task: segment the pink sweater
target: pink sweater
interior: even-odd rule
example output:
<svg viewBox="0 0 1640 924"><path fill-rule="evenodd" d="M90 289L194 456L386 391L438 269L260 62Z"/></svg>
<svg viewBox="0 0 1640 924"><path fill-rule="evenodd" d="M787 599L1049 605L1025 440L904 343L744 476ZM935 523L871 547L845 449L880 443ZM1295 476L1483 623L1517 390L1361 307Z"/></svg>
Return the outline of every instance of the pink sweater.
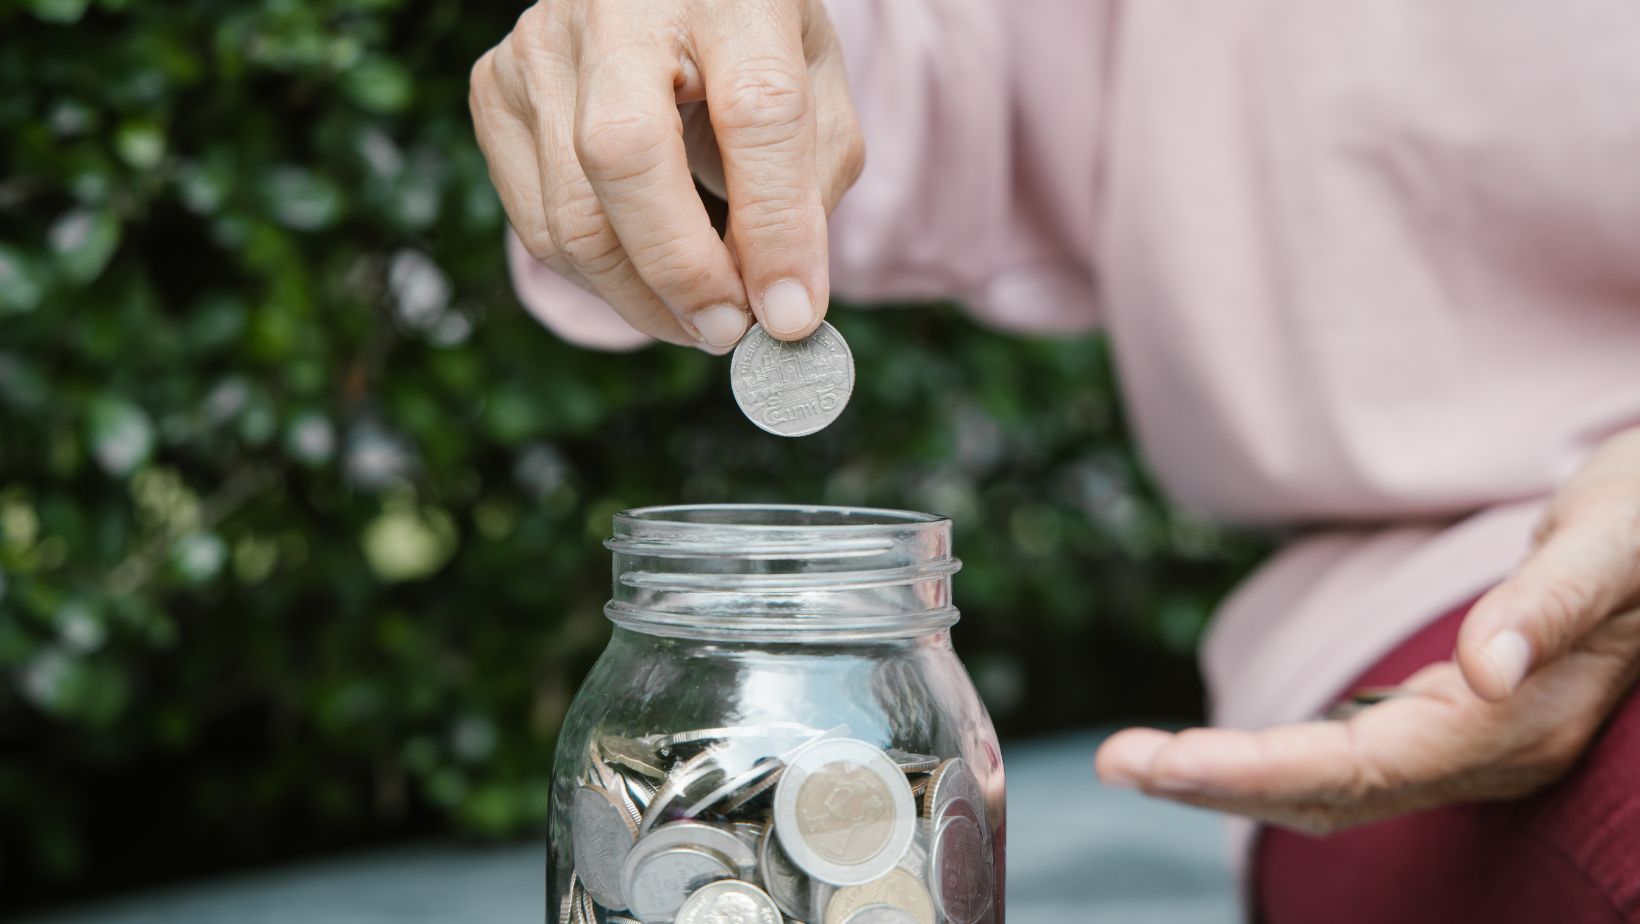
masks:
<svg viewBox="0 0 1640 924"><path fill-rule="evenodd" d="M1377 0L1345 4L1284 0L1098 2L1081 0L831 0L867 141L868 167L831 223L834 288L853 300L954 296L994 325L1034 330L1108 329L1142 448L1175 498L1219 518L1294 526L1296 538L1222 607L1204 654L1217 722L1254 726L1312 716L1352 677L1425 621L1496 582L1522 555L1543 500L1603 436L1640 421L1640 4L1630 0ZM512 245L516 282L524 303L568 340L621 349L643 342L608 309L526 258Z"/></svg>

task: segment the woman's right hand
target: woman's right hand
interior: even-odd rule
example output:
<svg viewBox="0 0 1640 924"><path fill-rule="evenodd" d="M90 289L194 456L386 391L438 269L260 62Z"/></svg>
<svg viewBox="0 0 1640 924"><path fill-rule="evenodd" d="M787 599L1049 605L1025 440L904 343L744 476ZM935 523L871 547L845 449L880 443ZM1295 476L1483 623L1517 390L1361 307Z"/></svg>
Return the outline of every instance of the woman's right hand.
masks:
<svg viewBox="0 0 1640 924"><path fill-rule="evenodd" d="M826 217L862 169L864 151L834 33L820 0L544 0L525 12L510 35L478 61L472 71L470 102L479 141L512 226L532 256L607 301L635 328L661 340L722 350L734 344L748 327L748 309L777 338L799 339L819 326L829 297ZM691 176L729 202L728 233L719 239Z"/></svg>

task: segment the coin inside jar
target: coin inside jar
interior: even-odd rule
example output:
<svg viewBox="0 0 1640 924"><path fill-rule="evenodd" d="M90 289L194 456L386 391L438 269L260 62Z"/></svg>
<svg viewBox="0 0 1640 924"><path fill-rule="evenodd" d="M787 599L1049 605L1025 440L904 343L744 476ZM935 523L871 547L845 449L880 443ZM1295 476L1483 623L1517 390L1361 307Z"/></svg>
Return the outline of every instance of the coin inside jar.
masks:
<svg viewBox="0 0 1640 924"><path fill-rule="evenodd" d="M903 912L912 924L936 924L936 913L934 903L927 890L917 876L903 869L894 869L884 876L868 883L843 888L836 891L825 905L823 924L845 924L858 912L870 907L885 905Z"/></svg>
<svg viewBox="0 0 1640 924"><path fill-rule="evenodd" d="M822 739L794 753L775 790L774 815L777 836L790 859L809 875L836 885L852 885L872 881L895 866L910 844L916 829L916 808L908 783L896 764L877 747L855 738Z"/></svg>
<svg viewBox="0 0 1640 924"><path fill-rule="evenodd" d="M849 347L834 327L823 321L817 330L801 341L785 341L774 338L759 325L753 325L737 345L731 361L731 384L738 406L753 423L765 431L779 436L796 437L815 433L836 420L848 402L854 383L854 363Z"/></svg>
<svg viewBox="0 0 1640 924"><path fill-rule="evenodd" d="M699 888L690 895L677 912L676 921L680 924L783 924L782 914L769 895L749 883L738 880L720 880Z"/></svg>
<svg viewBox="0 0 1640 924"><path fill-rule="evenodd" d="M670 922L691 893L713 881L732 878L736 872L728 860L711 850L679 845L642 856L637 863L629 865L631 873L622 877L629 909L643 922Z"/></svg>
<svg viewBox="0 0 1640 924"><path fill-rule="evenodd" d="M788 857L775 836L774 825L770 824L764 828L758 844L758 863L762 881L769 894L785 914L802 921L811 920L811 881Z"/></svg>
<svg viewBox="0 0 1640 924"><path fill-rule="evenodd" d="M977 924L990 902L989 889L991 861L983 833L974 821L961 815L950 815L939 823L929 854L929 880L934 900L940 911L953 924Z"/></svg>
<svg viewBox="0 0 1640 924"><path fill-rule="evenodd" d="M948 804L954 799L965 799L977 814L975 820L983 829L986 819L984 794L977 779L968 768L966 761L959 757L945 761L930 774L928 785L922 796L923 808L923 817L933 824L945 816Z"/></svg>
<svg viewBox="0 0 1640 924"><path fill-rule="evenodd" d="M918 924L917 919L909 912L904 909L885 904L874 904L859 909L850 914L843 920L842 924Z"/></svg>
<svg viewBox="0 0 1640 924"><path fill-rule="evenodd" d="M580 885L601 905L611 908L626 908L621 879L622 869L636 840L638 825L617 797L600 787L585 784L575 791L571 808L573 831L572 846Z"/></svg>

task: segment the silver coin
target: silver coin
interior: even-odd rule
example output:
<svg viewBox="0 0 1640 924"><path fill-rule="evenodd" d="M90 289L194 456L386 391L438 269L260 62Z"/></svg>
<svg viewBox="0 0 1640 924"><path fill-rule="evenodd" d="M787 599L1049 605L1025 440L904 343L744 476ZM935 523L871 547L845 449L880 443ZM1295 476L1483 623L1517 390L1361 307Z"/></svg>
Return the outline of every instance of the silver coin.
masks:
<svg viewBox="0 0 1640 924"><path fill-rule="evenodd" d="M924 819L936 824L944 815L944 809L952 799L961 798L966 799L978 814L976 821L982 828L986 827L985 797L977 779L972 773L963 759L959 757L946 760L930 774L928 786L922 796L922 812Z"/></svg>
<svg viewBox="0 0 1640 924"><path fill-rule="evenodd" d="M657 789L641 776L622 774L626 786L628 795L639 811L640 816L645 812L657 793Z"/></svg>
<svg viewBox="0 0 1640 924"><path fill-rule="evenodd" d="M628 866L628 873L622 876L630 911L644 922L671 922L691 892L711 882L735 877L735 869L727 859L713 851L691 846L676 846L635 857L639 862Z"/></svg>
<svg viewBox="0 0 1640 924"><path fill-rule="evenodd" d="M771 755L756 763L751 767L740 772L728 775L724 781L683 809L682 814L686 817L695 817L708 808L747 790L764 791L775 782L785 765ZM740 800L735 807L749 801L748 797Z"/></svg>
<svg viewBox="0 0 1640 924"><path fill-rule="evenodd" d="M856 910L843 919L842 924L918 924L917 920L910 912L892 905L884 904L872 904Z"/></svg>
<svg viewBox="0 0 1640 924"><path fill-rule="evenodd" d="M587 892L583 891L581 895L581 900L578 906L578 914L581 924L598 924L596 904Z"/></svg>
<svg viewBox="0 0 1640 924"><path fill-rule="evenodd" d="M635 772L652 780L662 779L667 775L657 754L657 741L653 739L606 735L599 740L600 753L603 760Z"/></svg>
<svg viewBox="0 0 1640 924"><path fill-rule="evenodd" d="M736 347L731 362L731 384L737 402L744 414L759 428L776 435L791 437L808 435L825 428L839 416L849 400L854 383L854 363L845 339L828 323L823 322L814 333L800 341L788 342L771 337L760 325L753 325Z"/></svg>
<svg viewBox="0 0 1640 924"><path fill-rule="evenodd" d="M571 807L572 843L575 867L581 885L600 905L615 909L627 907L622 890L622 870L637 838L638 826L616 796L596 786L581 786L575 792Z"/></svg>
<svg viewBox="0 0 1640 924"><path fill-rule="evenodd" d="M856 912L878 905L886 905L903 911L914 924L935 924L937 918L934 903L919 877L903 869L894 869L884 876L869 883L841 888L831 897L825 908L823 924L845 924Z"/></svg>
<svg viewBox="0 0 1640 924"><path fill-rule="evenodd" d="M942 914L953 924L976 924L984 914L991 900L991 863L984 833L974 821L960 815L953 815L940 821L929 854L929 881L935 902Z"/></svg>
<svg viewBox="0 0 1640 924"><path fill-rule="evenodd" d="M885 751L891 759L898 765L902 772L909 774L926 772L934 770L942 763L939 756L912 753L896 748L890 748Z"/></svg>
<svg viewBox="0 0 1640 924"><path fill-rule="evenodd" d="M573 918L574 910L582 893L582 888L577 875L572 868L567 890L560 898L558 924L573 924Z"/></svg>
<svg viewBox="0 0 1640 924"><path fill-rule="evenodd" d="M678 766L660 786L646 808L638 831L642 836L662 823L683 818L682 806L694 801L689 794L702 792L702 787L711 788L724 772L717 762L719 756L714 749L708 748Z"/></svg>
<svg viewBox="0 0 1640 924"><path fill-rule="evenodd" d="M784 913L796 919L809 920L813 913L811 881L791 860L780 846L772 823L764 826L757 848L758 866L764 887Z"/></svg>
<svg viewBox="0 0 1640 924"><path fill-rule="evenodd" d="M826 734L823 730L802 723L786 721L769 721L751 725L721 727L683 731L660 736L658 742L661 750L667 750L682 745L747 738L778 739L803 739Z"/></svg>
<svg viewBox="0 0 1640 924"><path fill-rule="evenodd" d="M737 880L720 880L699 888L690 895L678 911L676 918L678 924L785 924L781 912L769 896L752 884Z"/></svg>
<svg viewBox="0 0 1640 924"><path fill-rule="evenodd" d="M941 820L954 816L963 816L974 822L976 826L982 826L984 821L979 809L966 798L961 796L949 799L941 810Z"/></svg>
<svg viewBox="0 0 1640 924"><path fill-rule="evenodd" d="M755 850L730 829L702 822L688 820L669 823L655 828L639 840L628 860L627 868L631 869L642 862L644 857L663 850L681 846L708 850L724 858L741 878L755 877L757 862Z"/></svg>
<svg viewBox="0 0 1640 924"><path fill-rule="evenodd" d="M849 738L820 739L794 753L775 790L774 819L781 845L796 865L811 876L836 885L852 885L872 881L896 866L914 837L917 821L916 805L904 775L887 755L868 742Z"/></svg>

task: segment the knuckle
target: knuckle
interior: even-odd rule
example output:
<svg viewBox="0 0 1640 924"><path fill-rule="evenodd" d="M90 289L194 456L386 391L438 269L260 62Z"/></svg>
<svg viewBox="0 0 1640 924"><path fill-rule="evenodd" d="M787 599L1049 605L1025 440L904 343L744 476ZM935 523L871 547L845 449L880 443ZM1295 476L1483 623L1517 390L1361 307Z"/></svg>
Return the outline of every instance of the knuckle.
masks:
<svg viewBox="0 0 1640 924"><path fill-rule="evenodd" d="M1593 605L1590 590L1579 583L1561 578L1550 578L1542 581L1537 588L1533 605L1558 639L1571 632Z"/></svg>
<svg viewBox="0 0 1640 924"><path fill-rule="evenodd" d="M526 251L534 259L539 262L547 262L552 260L559 254L548 229L542 225L528 228L516 228L518 236Z"/></svg>
<svg viewBox="0 0 1640 924"><path fill-rule="evenodd" d="M792 135L804 121L810 109L809 91L806 74L797 72L784 61L765 60L748 62L739 69L722 92L714 120L729 132L761 131Z"/></svg>
<svg viewBox="0 0 1640 924"><path fill-rule="evenodd" d="M787 241L803 240L815 234L817 228L813 213L818 206L811 196L797 191L761 190L762 198L743 204L734 214L735 234L751 238Z"/></svg>
<svg viewBox="0 0 1640 924"><path fill-rule="evenodd" d="M492 48L477 59L469 72L469 100L476 110L476 100L493 93L495 59L496 51Z"/></svg>
<svg viewBox="0 0 1640 924"><path fill-rule="evenodd" d="M708 261L693 257L690 246L681 241L675 241L653 247L633 259L644 278L656 292L681 294L704 291L712 280L713 274Z"/></svg>
<svg viewBox="0 0 1640 924"><path fill-rule="evenodd" d="M547 213L547 224L551 239L558 252L573 265L590 275L598 275L607 272L617 266L624 257L619 240L609 226L595 200L590 197L579 197L551 207Z"/></svg>
<svg viewBox="0 0 1640 924"><path fill-rule="evenodd" d="M604 176L615 177L637 173L654 162L653 153L668 139L668 128L661 117L648 113L613 114L589 107L577 121L574 137L574 144L577 156L586 171Z"/></svg>

